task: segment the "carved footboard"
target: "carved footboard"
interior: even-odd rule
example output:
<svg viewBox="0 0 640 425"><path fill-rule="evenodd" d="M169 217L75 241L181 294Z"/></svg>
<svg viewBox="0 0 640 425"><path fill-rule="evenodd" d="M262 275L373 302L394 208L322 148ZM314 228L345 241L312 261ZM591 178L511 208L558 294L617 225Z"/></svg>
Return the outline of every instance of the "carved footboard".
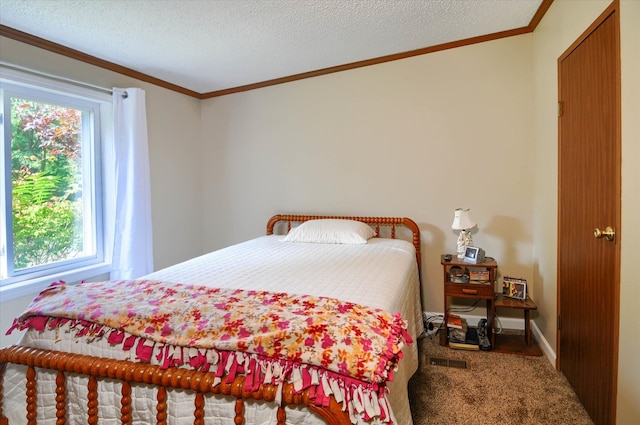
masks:
<svg viewBox="0 0 640 425"><path fill-rule="evenodd" d="M167 425L166 389L171 388L190 390L194 392L194 425L204 425L204 395L210 393L231 396L236 399L234 424L244 424L244 400L248 399L274 401L276 396L276 385L262 385L256 392L245 392L244 387L244 376L238 376L230 383L225 383L224 377L221 384L213 386L214 373L175 368L162 369L158 366L140 363L30 348L15 345L0 350L0 425L9 425L3 409L3 383L4 373L7 363L27 365L26 386L25 391L27 406L25 413L28 425L37 425L37 368L48 369L58 371L56 382L56 411L57 425L66 424L66 394L65 373L71 373L89 376L87 391L87 424L93 425L98 424L98 379L105 378L122 381L122 391L120 411L122 425L131 425L132 394L131 384L145 384L157 386L157 425ZM325 408L316 406L309 402L307 391L294 395L293 384L284 384L282 392L282 404L277 411L277 425L285 425L286 421L285 405L304 405L320 416L330 425L350 425L349 415L341 410L341 406L332 396L329 406Z"/></svg>

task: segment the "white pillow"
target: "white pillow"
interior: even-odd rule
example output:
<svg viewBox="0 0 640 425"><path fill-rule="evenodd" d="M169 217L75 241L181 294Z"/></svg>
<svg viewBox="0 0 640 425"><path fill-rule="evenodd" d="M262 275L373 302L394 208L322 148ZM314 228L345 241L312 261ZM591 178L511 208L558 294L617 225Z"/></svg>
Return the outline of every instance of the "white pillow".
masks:
<svg viewBox="0 0 640 425"><path fill-rule="evenodd" d="M293 242L323 243L332 244L366 244L368 239L375 236L374 230L367 224L356 220L340 219L317 219L304 222L290 231L282 241Z"/></svg>

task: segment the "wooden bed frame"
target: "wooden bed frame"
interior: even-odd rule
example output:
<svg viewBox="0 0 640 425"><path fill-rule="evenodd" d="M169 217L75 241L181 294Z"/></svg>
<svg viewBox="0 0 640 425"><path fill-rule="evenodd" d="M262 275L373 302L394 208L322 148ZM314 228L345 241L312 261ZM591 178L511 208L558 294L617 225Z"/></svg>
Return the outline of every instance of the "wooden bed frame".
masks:
<svg viewBox="0 0 640 425"><path fill-rule="evenodd" d="M244 391L244 376L237 376L231 384L223 382L213 387L214 373L197 371L175 367L163 369L155 365L32 348L16 345L0 349L0 425L10 425L3 411L3 389L4 373L7 363L26 365L26 413L27 425L37 425L37 368L57 371L56 384L56 425L66 425L66 374L78 374L88 376L87 395L87 425L98 425L98 378L122 381L121 420L123 425L131 425L132 397L131 386L138 384L152 385L158 388L157 394L156 417L158 425L167 425L167 413L166 392L167 388L190 390L194 392L194 425L204 425L204 396L208 393L230 396L236 399L234 423L239 425L244 423L244 399L275 401L277 387L272 385L263 385L255 392ZM404 226L411 231L419 271L421 261L419 228L415 222L409 218L300 215L275 215L267 223L267 235L272 235L277 224L285 221L287 233L291 228L292 223L324 218L357 220L374 226L376 237L381 237L380 228L385 226L391 230L382 237L396 238L396 226ZM351 425L348 413L342 411L342 405L331 396L329 407L319 407L310 402L307 391L294 395L293 384L284 384L282 394L282 405L277 408L277 425L286 425L286 415L285 406L303 405L321 417L330 425Z"/></svg>

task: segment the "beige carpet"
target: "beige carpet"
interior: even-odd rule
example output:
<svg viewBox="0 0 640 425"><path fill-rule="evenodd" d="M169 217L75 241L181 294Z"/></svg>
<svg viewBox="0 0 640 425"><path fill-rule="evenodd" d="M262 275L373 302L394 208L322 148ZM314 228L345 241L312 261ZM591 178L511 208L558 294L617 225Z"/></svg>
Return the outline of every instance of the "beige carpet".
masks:
<svg viewBox="0 0 640 425"><path fill-rule="evenodd" d="M436 338L425 337L418 340L420 352L420 368L408 384L414 425L481 425L490 424L513 425L554 424L589 425L593 424L563 375L554 368L546 356L532 357L491 352L455 350L440 346ZM468 370L429 364L430 357L467 360Z"/></svg>

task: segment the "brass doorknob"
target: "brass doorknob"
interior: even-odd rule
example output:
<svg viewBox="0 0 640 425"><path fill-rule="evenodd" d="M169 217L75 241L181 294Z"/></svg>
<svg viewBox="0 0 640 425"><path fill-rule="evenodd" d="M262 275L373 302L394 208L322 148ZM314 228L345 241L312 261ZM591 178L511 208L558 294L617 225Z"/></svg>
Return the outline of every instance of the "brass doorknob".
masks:
<svg viewBox="0 0 640 425"><path fill-rule="evenodd" d="M594 233L594 237L596 238L600 238L604 237L605 238L609 241L613 241L615 238L615 230L609 226L607 226L604 230L598 229L600 228L595 228Z"/></svg>

